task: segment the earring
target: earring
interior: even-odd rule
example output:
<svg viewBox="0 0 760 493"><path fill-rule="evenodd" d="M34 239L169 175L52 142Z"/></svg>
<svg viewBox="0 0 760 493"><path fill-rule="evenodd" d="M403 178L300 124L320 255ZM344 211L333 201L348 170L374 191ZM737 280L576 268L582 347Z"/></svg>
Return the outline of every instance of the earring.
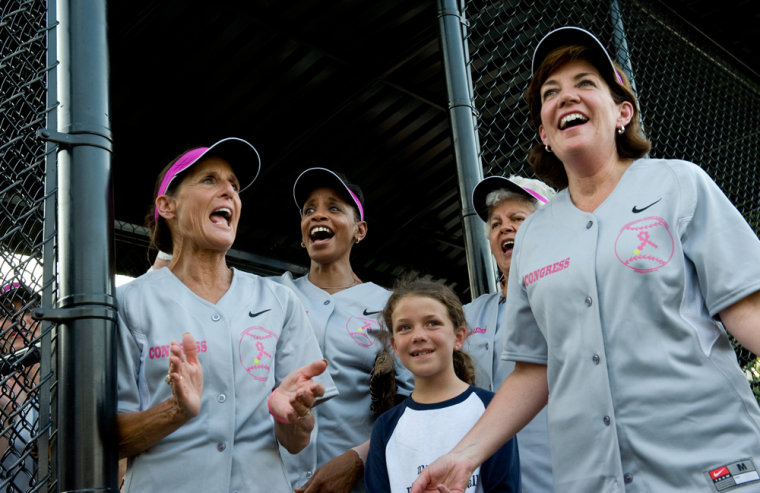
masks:
<svg viewBox="0 0 760 493"><path fill-rule="evenodd" d="M552 150L550 146L549 145L545 145L545 148L546 152L551 153L552 153Z"/></svg>
<svg viewBox="0 0 760 493"><path fill-rule="evenodd" d="M625 126L621 124L621 125L618 129L617 127L617 132L620 136L621 135L625 132Z"/></svg>
<svg viewBox="0 0 760 493"><path fill-rule="evenodd" d="M303 241L301 241L300 244L301 247L304 248L305 248L305 245Z"/></svg>

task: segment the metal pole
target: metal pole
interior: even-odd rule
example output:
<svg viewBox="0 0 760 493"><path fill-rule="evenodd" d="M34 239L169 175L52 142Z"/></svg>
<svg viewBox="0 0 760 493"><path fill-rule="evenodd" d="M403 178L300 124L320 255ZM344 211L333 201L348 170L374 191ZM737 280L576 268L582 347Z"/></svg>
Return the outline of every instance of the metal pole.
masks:
<svg viewBox="0 0 760 493"><path fill-rule="evenodd" d="M469 72L462 14L456 0L438 0L438 10L444 66L448 91L449 109L459 184L470 286L473 299L496 288L493 263L488 243L485 237L482 222L476 213L471 200L472 189L483 178L475 121L475 112Z"/></svg>
<svg viewBox="0 0 760 493"><path fill-rule="evenodd" d="M610 17L613 30L613 43L616 49L615 60L623 69L630 82L634 95L638 98L630 54L628 47L625 26L624 26L622 14L618 0L612 0L610 6Z"/></svg>
<svg viewBox="0 0 760 493"><path fill-rule="evenodd" d="M59 106L57 132L43 131L43 137L60 144L58 159L59 208L58 215L58 259L59 287L58 308L42 313L43 318L60 322L58 334L58 432L57 441L59 492L76 492L117 491L117 449L115 431L115 316L113 257L113 211L111 187L111 133L109 124L108 62L105 0L58 0L58 46L60 61L58 82Z"/></svg>

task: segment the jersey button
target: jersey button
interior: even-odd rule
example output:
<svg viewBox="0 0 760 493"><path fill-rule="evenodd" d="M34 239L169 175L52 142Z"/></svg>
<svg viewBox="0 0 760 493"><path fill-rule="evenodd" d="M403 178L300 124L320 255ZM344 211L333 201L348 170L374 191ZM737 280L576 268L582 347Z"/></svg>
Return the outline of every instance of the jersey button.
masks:
<svg viewBox="0 0 760 493"><path fill-rule="evenodd" d="M596 365L598 365L600 362L600 358L598 354L594 354L592 358L593 363Z"/></svg>
<svg viewBox="0 0 760 493"><path fill-rule="evenodd" d="M586 229L590 229L593 225L593 221L591 220L589 220L586 225Z"/></svg>
<svg viewBox="0 0 760 493"><path fill-rule="evenodd" d="M219 452L223 452L226 448L226 442L218 442L217 445L217 449Z"/></svg>
<svg viewBox="0 0 760 493"><path fill-rule="evenodd" d="M609 426L611 423L611 418L608 416L604 416L603 419L604 424L607 426Z"/></svg>
<svg viewBox="0 0 760 493"><path fill-rule="evenodd" d="M223 393L222 393L217 396L217 401L220 403L224 403L226 400L226 395Z"/></svg>
<svg viewBox="0 0 760 493"><path fill-rule="evenodd" d="M585 299L585 303L588 307L592 306L592 298L590 297L586 297Z"/></svg>
<svg viewBox="0 0 760 493"><path fill-rule="evenodd" d="M627 484L629 484L633 482L633 475L630 473L625 473L624 476L624 482Z"/></svg>
<svg viewBox="0 0 760 493"><path fill-rule="evenodd" d="M323 303L324 305L328 305L330 304L330 300L325 300Z"/></svg>
<svg viewBox="0 0 760 493"><path fill-rule="evenodd" d="M221 315L217 313L215 313L211 315L211 320L215 322L219 321L221 319Z"/></svg>

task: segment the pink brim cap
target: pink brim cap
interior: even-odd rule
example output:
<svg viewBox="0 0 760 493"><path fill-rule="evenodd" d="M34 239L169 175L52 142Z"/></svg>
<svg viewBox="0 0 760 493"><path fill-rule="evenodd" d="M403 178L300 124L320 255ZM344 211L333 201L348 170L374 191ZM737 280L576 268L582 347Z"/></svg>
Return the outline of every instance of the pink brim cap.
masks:
<svg viewBox="0 0 760 493"><path fill-rule="evenodd" d="M488 194L496 190L504 189L524 196L527 198L534 199L545 204L548 200L537 192L521 186L502 176L489 176L480 181L473 190L472 197L473 205L478 215L484 222L488 221L489 210L486 201Z"/></svg>
<svg viewBox="0 0 760 493"><path fill-rule="evenodd" d="M326 168L318 167L314 167L303 171L297 178L294 184L293 191L294 199L300 213L309 194L315 189L321 187L327 187L335 189L339 193L345 193L346 198L350 199L356 207L359 212L360 220L364 222L364 208L359 198L336 173Z"/></svg>
<svg viewBox="0 0 760 493"><path fill-rule="evenodd" d="M180 156L165 174L157 193L157 197L165 194L173 181L178 175L205 157L214 155L225 159L230 165L241 184L241 193L253 184L259 173L261 164L258 152L250 143L242 139L234 137L230 137L221 140L208 147L202 147L193 149ZM158 211L157 208L154 212L154 220L158 221Z"/></svg>

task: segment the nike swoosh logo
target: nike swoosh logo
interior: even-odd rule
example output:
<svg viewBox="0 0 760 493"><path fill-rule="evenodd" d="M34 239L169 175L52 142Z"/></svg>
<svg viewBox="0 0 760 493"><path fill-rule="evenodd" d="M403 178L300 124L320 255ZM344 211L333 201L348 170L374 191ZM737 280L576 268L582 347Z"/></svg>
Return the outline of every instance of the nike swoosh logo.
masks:
<svg viewBox="0 0 760 493"><path fill-rule="evenodd" d="M249 316L252 318L256 317L271 310L272 309L266 309L255 313L251 311L249 311Z"/></svg>
<svg viewBox="0 0 760 493"><path fill-rule="evenodd" d="M712 475L714 479L719 477L728 473L728 471L725 467L713 472Z"/></svg>
<svg viewBox="0 0 760 493"><path fill-rule="evenodd" d="M366 307L363 312L363 315L367 316L377 314L381 312L382 311L367 311Z"/></svg>
<svg viewBox="0 0 760 493"><path fill-rule="evenodd" d="M662 198L660 198L654 202L642 208L638 208L634 205L632 209L632 212L635 213L639 213L649 208L659 202Z"/></svg>

